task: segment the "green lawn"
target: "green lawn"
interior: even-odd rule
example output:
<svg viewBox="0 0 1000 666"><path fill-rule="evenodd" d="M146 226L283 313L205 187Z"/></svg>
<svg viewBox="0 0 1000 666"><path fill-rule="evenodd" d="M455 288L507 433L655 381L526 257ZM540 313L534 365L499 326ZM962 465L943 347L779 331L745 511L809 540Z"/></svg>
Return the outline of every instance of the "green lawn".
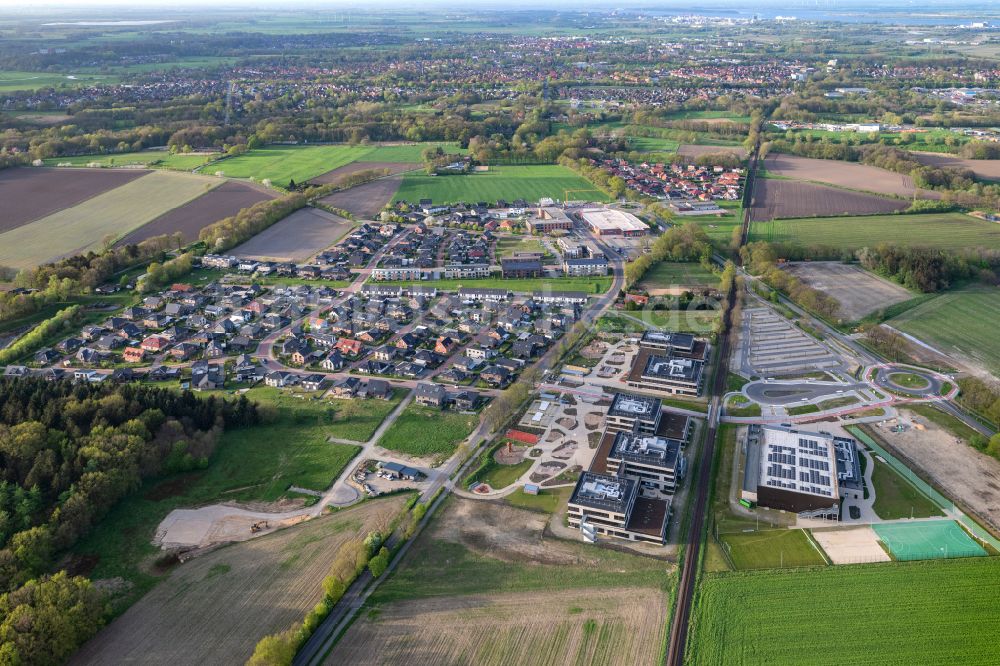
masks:
<svg viewBox="0 0 1000 666"><path fill-rule="evenodd" d="M407 281L383 281L378 284L418 284L422 286L433 287L446 291L456 291L459 287L480 288L503 288L518 292L527 292L547 290L558 291L581 291L591 294L603 294L611 287L612 277L567 277L565 278L519 278L503 279L499 278L477 279L452 279L430 280L417 282Z"/></svg>
<svg viewBox="0 0 1000 666"><path fill-rule="evenodd" d="M734 566L738 569L752 569L825 565L826 561L813 545L803 529L778 529L756 532L721 534L720 538Z"/></svg>
<svg viewBox="0 0 1000 666"><path fill-rule="evenodd" d="M496 247L496 252L498 256L511 256L516 253L529 253L534 252L546 255L550 254L548 250L538 238L513 236L514 237L502 237L498 239Z"/></svg>
<svg viewBox="0 0 1000 666"><path fill-rule="evenodd" d="M785 219L753 224L750 233L751 239L808 246L823 246L852 250L889 241L898 245L932 247L947 250L961 250L978 247L996 249L1000 248L1000 225L959 213L940 213L934 214L856 216L840 217Z"/></svg>
<svg viewBox="0 0 1000 666"><path fill-rule="evenodd" d="M769 664L777 666L840 666L846 662L856 665L950 664L979 665L996 664L996 633L988 619L994 615L1000 587L1000 558L973 558L919 562L829 567L805 571L744 572L703 575L695 601L686 663L696 666Z"/></svg>
<svg viewBox="0 0 1000 666"><path fill-rule="evenodd" d="M430 143L422 143L372 146L370 152L365 154L362 161L379 162L411 162L418 166L422 161L422 152L429 147L442 147L447 154L463 153L468 152L460 147L458 143L438 142Z"/></svg>
<svg viewBox="0 0 1000 666"><path fill-rule="evenodd" d="M719 206L728 212L720 217L710 216L697 216L683 219L683 222L693 221L703 227L710 240L715 247L725 250L730 249L734 229L740 227L742 223L742 206L740 202L718 201Z"/></svg>
<svg viewBox="0 0 1000 666"><path fill-rule="evenodd" d="M301 393L266 387L255 387L246 392L248 398L277 411L281 419L297 422L309 422L321 424L327 436L361 442L367 441L390 413L397 407L405 395L405 391L395 391L393 398L387 401L376 399L320 399L316 393Z"/></svg>
<svg viewBox="0 0 1000 666"><path fill-rule="evenodd" d="M505 497L504 501L513 506L517 507L550 514L558 510L561 505L567 501L572 491L569 487L550 489L540 489L538 495L528 495L520 488Z"/></svg>
<svg viewBox="0 0 1000 666"><path fill-rule="evenodd" d="M1000 338L996 335L1000 327L1000 289L986 287L972 287L941 294L901 314L888 322L892 326L944 351L952 352L982 364L995 375L1000 375ZM1000 225L992 224L1000 231Z"/></svg>
<svg viewBox="0 0 1000 666"><path fill-rule="evenodd" d="M651 137L631 136L628 142L628 150L640 152L654 152L675 153L679 146L677 141L670 139Z"/></svg>
<svg viewBox="0 0 1000 666"><path fill-rule="evenodd" d="M914 389L924 389L929 385L929 381L922 376L911 373L898 372L892 373L887 378L893 383L902 387Z"/></svg>
<svg viewBox="0 0 1000 666"><path fill-rule="evenodd" d="M479 476L479 481L487 484L494 489L500 489L505 488L519 479L531 466L534 461L526 458L519 463L512 465L503 465L493 462L490 467Z"/></svg>
<svg viewBox="0 0 1000 666"><path fill-rule="evenodd" d="M678 287L693 288L710 286L714 287L719 284L720 278L710 270L705 268L700 262L675 262L666 261L656 264L647 271L640 282L640 286L646 289L661 289Z"/></svg>
<svg viewBox="0 0 1000 666"><path fill-rule="evenodd" d="M326 172L362 159L373 149L369 146L331 145L308 146L304 145L290 145L288 146L269 146L253 150L242 155L226 159L209 167L211 172L221 171L228 177L242 178L269 179L275 186L286 187L291 179L298 183L303 183Z"/></svg>
<svg viewBox="0 0 1000 666"><path fill-rule="evenodd" d="M811 414L820 411L820 408L815 404L804 404L787 408L787 413L792 416Z"/></svg>
<svg viewBox="0 0 1000 666"><path fill-rule="evenodd" d="M598 201L609 201L604 193L595 190L590 183L569 169L558 165L538 165L534 166L491 166L487 172L467 174L432 176L421 173L410 173L404 176L402 183L393 200L415 202L423 198L430 198L436 203L470 202L524 199L529 202L537 202L542 196L563 201L567 190L589 190L585 192L570 193L570 198Z"/></svg>
<svg viewBox="0 0 1000 666"><path fill-rule="evenodd" d="M875 465L872 474L872 481L875 495L874 510L880 518L887 520L912 517L916 518L940 516L944 515L939 507L911 484L897 474L890 466L874 458Z"/></svg>
<svg viewBox="0 0 1000 666"><path fill-rule="evenodd" d="M68 157L51 158L44 160L45 166L88 166L94 163L103 167L144 165L177 170L190 171L195 169L220 156L220 153L172 154L167 151L140 151L138 152L87 155Z"/></svg>
<svg viewBox="0 0 1000 666"><path fill-rule="evenodd" d="M478 416L470 415L421 406L412 402L400 415L379 441L379 445L387 449L414 456L433 456L439 459L445 459L453 453L457 447L475 428L478 423Z"/></svg>
<svg viewBox="0 0 1000 666"><path fill-rule="evenodd" d="M646 310L629 312L628 314L654 326L676 332L687 332L705 334L713 331L719 318L720 310L691 310Z"/></svg>
<svg viewBox="0 0 1000 666"><path fill-rule="evenodd" d="M35 90L46 87L76 87L101 83L111 84L117 82L118 78L112 75L101 74L34 72L0 70L0 92L9 92L21 90Z"/></svg>

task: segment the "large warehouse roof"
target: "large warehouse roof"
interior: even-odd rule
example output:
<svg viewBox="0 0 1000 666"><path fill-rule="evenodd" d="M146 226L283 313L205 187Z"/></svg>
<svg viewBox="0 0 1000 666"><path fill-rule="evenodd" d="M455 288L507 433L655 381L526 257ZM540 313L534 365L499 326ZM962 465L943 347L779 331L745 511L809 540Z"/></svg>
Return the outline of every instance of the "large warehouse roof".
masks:
<svg viewBox="0 0 1000 666"><path fill-rule="evenodd" d="M592 208L582 210L579 215L595 230L603 232L614 230L618 230L622 232L639 231L647 231L648 227L634 215L615 209Z"/></svg>

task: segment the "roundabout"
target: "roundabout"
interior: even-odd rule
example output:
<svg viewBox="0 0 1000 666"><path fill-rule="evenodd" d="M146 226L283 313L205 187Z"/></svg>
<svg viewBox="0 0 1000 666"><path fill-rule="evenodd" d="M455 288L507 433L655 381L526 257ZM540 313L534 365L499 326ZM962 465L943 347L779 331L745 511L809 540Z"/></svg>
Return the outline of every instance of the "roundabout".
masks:
<svg viewBox="0 0 1000 666"><path fill-rule="evenodd" d="M893 393L922 398L941 397L949 398L957 391L957 387L949 378L927 369L895 364L888 364L872 368L868 373L870 380L874 385ZM946 395L942 395L942 389L946 389Z"/></svg>

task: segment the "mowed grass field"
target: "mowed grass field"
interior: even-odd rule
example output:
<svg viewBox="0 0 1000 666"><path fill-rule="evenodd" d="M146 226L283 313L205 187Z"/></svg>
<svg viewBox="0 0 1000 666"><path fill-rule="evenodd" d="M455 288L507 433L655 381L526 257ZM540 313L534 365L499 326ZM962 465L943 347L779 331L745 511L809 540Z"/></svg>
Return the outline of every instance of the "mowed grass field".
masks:
<svg viewBox="0 0 1000 666"><path fill-rule="evenodd" d="M723 664L730 666L757 664L808 666L938 664L988 665L997 663L996 634L992 621L1000 594L1000 558L973 558L919 562L844 566L785 572L744 572L702 575L695 601L686 663L696 666Z"/></svg>
<svg viewBox="0 0 1000 666"><path fill-rule="evenodd" d="M529 202L535 202L544 197L563 200L567 190L588 190L584 192L570 193L570 199L584 199L596 201L609 201L604 192L596 191L590 183L567 168L557 165L536 165L532 166L491 166L489 171L458 175L433 176L417 173L409 173L404 176L403 181L393 200L415 202L423 198L431 198L434 203L475 202L483 201L491 203L501 199L509 201L523 199Z"/></svg>
<svg viewBox="0 0 1000 666"><path fill-rule="evenodd" d="M274 145L256 149L241 155L225 159L211 166L207 171L222 171L226 176L238 178L270 179L275 186L286 187L291 179L300 184L330 171L358 161L372 162L421 163L422 153L426 148L441 146L449 153L462 152L457 143L436 142L430 143L375 145L350 145L344 144L322 145Z"/></svg>
<svg viewBox="0 0 1000 666"><path fill-rule="evenodd" d="M905 312L888 322L893 327L915 336L933 346L957 354L983 366L996 376L1000 376L1000 338L997 333L1000 328L1000 289L985 287L970 287L939 295Z"/></svg>
<svg viewBox="0 0 1000 666"><path fill-rule="evenodd" d="M645 275L639 284L643 287L650 290L659 289L668 289L680 287L686 288L712 286L718 286L720 278L698 262L675 262L665 261L653 266Z"/></svg>
<svg viewBox="0 0 1000 666"><path fill-rule="evenodd" d="M810 246L824 246L851 250L886 242L898 245L931 247L947 250L956 250L981 247L995 249L1000 248L1000 225L959 213L883 215L844 217L785 219L751 224L750 239Z"/></svg>
<svg viewBox="0 0 1000 666"><path fill-rule="evenodd" d="M384 448L413 456L434 456L440 458L446 458L454 452L460 442L471 433L478 423L478 416L442 410L410 403L377 443Z"/></svg>
<svg viewBox="0 0 1000 666"><path fill-rule="evenodd" d="M99 83L113 83L117 81L117 77L111 75L95 74L65 74L45 72L35 72L0 70L0 92L9 92L23 90L35 90L46 87L60 87L65 86L74 87Z"/></svg>
<svg viewBox="0 0 1000 666"><path fill-rule="evenodd" d="M225 181L189 174L158 171L143 176L126 184L88 199L75 206L58 211L35 221L0 234L0 265L24 268L66 255L75 254L100 247L106 238L117 239L153 220L165 213L192 200L218 186Z"/></svg>
<svg viewBox="0 0 1000 666"><path fill-rule="evenodd" d="M256 642L265 635L285 630L303 617L323 596L322 582L342 547L350 541L363 539L371 531L384 530L404 507L405 494L371 501L248 541L226 547L179 566L166 581L106 627L77 654L72 663L242 663L251 656Z"/></svg>
<svg viewBox="0 0 1000 666"><path fill-rule="evenodd" d="M220 153L182 153L172 154L167 151L148 150L135 152L110 154L86 155L67 157L51 158L44 160L45 166L67 166L84 167L97 164L101 167L148 166L185 171L193 170L220 156Z"/></svg>
<svg viewBox="0 0 1000 666"><path fill-rule="evenodd" d="M755 532L731 534L720 534L720 539L733 565L738 569L784 568L809 566L826 564L826 560L812 543L804 530L798 529L779 529Z"/></svg>

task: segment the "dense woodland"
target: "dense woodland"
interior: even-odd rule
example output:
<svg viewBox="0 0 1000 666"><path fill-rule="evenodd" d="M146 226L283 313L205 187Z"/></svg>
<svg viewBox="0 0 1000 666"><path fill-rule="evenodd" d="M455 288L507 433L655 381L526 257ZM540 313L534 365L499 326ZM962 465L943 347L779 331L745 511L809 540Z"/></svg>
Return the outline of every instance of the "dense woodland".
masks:
<svg viewBox="0 0 1000 666"><path fill-rule="evenodd" d="M237 402L135 384L86 384L26 378L0 380L0 591L0 609L19 609L0 620L0 659L5 663L46 663L44 645L75 647L95 630L103 618L102 605L95 600L88 582L63 576L48 577L60 554L70 547L124 497L138 490L144 479L206 466L223 428L252 425L258 418L256 406L242 397ZM59 630L59 636L44 618L53 596L71 615L86 607L79 620Z"/></svg>

